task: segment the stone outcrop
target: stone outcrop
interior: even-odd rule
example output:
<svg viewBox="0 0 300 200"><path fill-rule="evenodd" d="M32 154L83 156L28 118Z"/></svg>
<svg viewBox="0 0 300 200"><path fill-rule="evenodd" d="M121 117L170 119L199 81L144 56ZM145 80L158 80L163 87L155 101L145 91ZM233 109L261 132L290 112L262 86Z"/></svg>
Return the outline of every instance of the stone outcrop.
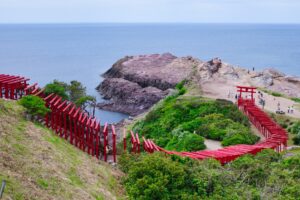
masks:
<svg viewBox="0 0 300 200"><path fill-rule="evenodd" d="M113 111L117 111L130 114L132 115L136 115L143 112L148 109L154 104L158 102L161 99L168 94L168 91L164 91L154 87L150 86L142 88L139 84L120 78L111 78L109 79L105 79L99 87L98 89L103 92L103 98L105 99L112 100L108 103L103 103L97 104L100 108Z"/></svg>
<svg viewBox="0 0 300 200"><path fill-rule="evenodd" d="M201 62L190 57L183 58L179 58L169 53L159 54L133 56L127 56L118 61L103 75L105 79L97 88L104 98L110 101L98 104L98 108L126 113L134 116L143 112L150 108L154 104L167 95L168 95L172 88L176 87L176 84L185 79L190 75L196 65Z"/></svg>

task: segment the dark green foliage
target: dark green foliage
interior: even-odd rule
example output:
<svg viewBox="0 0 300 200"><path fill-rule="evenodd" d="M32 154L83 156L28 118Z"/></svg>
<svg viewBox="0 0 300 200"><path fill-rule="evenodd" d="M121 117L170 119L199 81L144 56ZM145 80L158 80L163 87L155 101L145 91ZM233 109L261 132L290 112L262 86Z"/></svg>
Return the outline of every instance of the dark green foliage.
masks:
<svg viewBox="0 0 300 200"><path fill-rule="evenodd" d="M214 100L206 100L201 98L180 96L181 97L170 97L165 100L163 104L149 113L144 120L135 124L133 129L149 138L155 139L156 143L161 146L171 150L185 151L191 148L184 142L186 137L190 137L190 134L195 133L200 136L211 139L223 141L223 145L227 146L233 144L238 144L242 143L249 144L253 144L259 139L250 132L250 126L246 117L239 111L235 105L223 100L212 101ZM197 149L195 146L191 149L198 150L203 149L204 145L199 144L201 140L199 136Z"/></svg>
<svg viewBox="0 0 300 200"><path fill-rule="evenodd" d="M140 156L125 154L120 157L119 164L127 175L124 181L125 187L130 199L170 199L174 200L181 199L264 199L299 199L300 191L299 192L300 180L300 155L295 155L284 158L272 150L264 150L256 156L246 155L241 157L229 164L222 166L215 160L208 160L200 161L183 158L179 158L176 156L166 156L160 153L150 154L145 154Z"/></svg>
<svg viewBox="0 0 300 200"><path fill-rule="evenodd" d="M291 98L291 100L296 101L294 102L300 103L300 98Z"/></svg>
<svg viewBox="0 0 300 200"><path fill-rule="evenodd" d="M57 80L54 80L53 83L50 83L45 86L45 94L48 95L52 93L56 94L61 97L65 100L69 100L73 102L84 110L88 107L86 106L91 106L93 109L93 117L95 112L96 98L92 96L86 95L86 87L83 86L81 82L74 80L70 82L70 84L64 83L66 82L61 82Z"/></svg>
<svg viewBox="0 0 300 200"><path fill-rule="evenodd" d="M86 108L88 103L91 102L96 102L96 98L92 96L83 96L81 97L75 102L76 106L82 107L84 109Z"/></svg>
<svg viewBox="0 0 300 200"><path fill-rule="evenodd" d="M30 95L23 97L19 102L21 105L25 107L28 114L33 115L41 116L41 117L46 115L50 110L47 108L46 108L44 100L39 97Z"/></svg>
<svg viewBox="0 0 300 200"><path fill-rule="evenodd" d="M300 121L299 121L295 123L294 123L291 129L291 132L294 134L300 134Z"/></svg>
<svg viewBox="0 0 300 200"><path fill-rule="evenodd" d="M271 92L271 95L276 97L280 97L285 96L283 94L276 92Z"/></svg>
<svg viewBox="0 0 300 200"><path fill-rule="evenodd" d="M176 89L178 90L178 95L182 95L186 93L187 90L184 86L184 85L186 82L186 80L184 80L182 81L176 85Z"/></svg>
<svg viewBox="0 0 300 200"><path fill-rule="evenodd" d="M65 100L69 99L68 98L67 91L66 93L66 88L63 84L63 83L57 81L53 81L53 83L50 83L45 86L45 90L44 92L46 96L51 94L53 93L61 97Z"/></svg>
<svg viewBox="0 0 300 200"><path fill-rule="evenodd" d="M75 102L79 100L81 98L86 97L86 87L83 86L81 82L74 80L69 83L71 84L67 86L67 90L69 94L69 97L70 101Z"/></svg>
<svg viewBox="0 0 300 200"><path fill-rule="evenodd" d="M175 149L178 151L191 151L202 150L206 148L204 144L204 138L196 134L191 133L187 131L183 131L180 135L173 136L173 137L170 141L166 141L168 142L166 148L167 149Z"/></svg>
<svg viewBox="0 0 300 200"><path fill-rule="evenodd" d="M299 145L300 145L300 133L298 133L293 139L294 144Z"/></svg>

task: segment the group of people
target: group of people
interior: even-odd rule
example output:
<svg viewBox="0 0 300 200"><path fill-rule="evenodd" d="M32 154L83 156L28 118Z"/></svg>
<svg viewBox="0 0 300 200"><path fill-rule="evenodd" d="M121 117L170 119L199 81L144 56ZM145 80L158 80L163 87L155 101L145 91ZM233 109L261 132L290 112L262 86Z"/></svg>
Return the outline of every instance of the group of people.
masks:
<svg viewBox="0 0 300 200"><path fill-rule="evenodd" d="M287 110L288 115L289 114L293 114L294 112L294 107L293 106L289 106ZM280 102L278 102L277 105L277 110L280 111L281 111L280 104ZM275 101L275 98L274 99Z"/></svg>
<svg viewBox="0 0 300 200"><path fill-rule="evenodd" d="M263 96L263 93L259 91L258 92L259 96L258 94L259 104L262 106L263 110L266 104L266 101Z"/></svg>
<svg viewBox="0 0 300 200"><path fill-rule="evenodd" d="M289 107L291 106L288 107L288 112L289 114L293 114L294 112L294 107L293 106Z"/></svg>

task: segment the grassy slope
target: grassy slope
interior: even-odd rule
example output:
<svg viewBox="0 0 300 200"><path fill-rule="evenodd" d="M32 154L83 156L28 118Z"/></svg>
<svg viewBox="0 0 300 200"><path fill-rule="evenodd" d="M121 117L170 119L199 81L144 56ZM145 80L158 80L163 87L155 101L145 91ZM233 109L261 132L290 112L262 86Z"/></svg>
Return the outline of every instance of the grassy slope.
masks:
<svg viewBox="0 0 300 200"><path fill-rule="evenodd" d="M28 121L24 120L22 115L24 109L15 102L0 100L0 182L4 179L8 182L4 195L4 199L37 199L41 200L46 199L118 199L122 198L123 191L118 183L121 175L119 171L111 169L108 165L93 158L82 152L58 137L46 128Z"/></svg>

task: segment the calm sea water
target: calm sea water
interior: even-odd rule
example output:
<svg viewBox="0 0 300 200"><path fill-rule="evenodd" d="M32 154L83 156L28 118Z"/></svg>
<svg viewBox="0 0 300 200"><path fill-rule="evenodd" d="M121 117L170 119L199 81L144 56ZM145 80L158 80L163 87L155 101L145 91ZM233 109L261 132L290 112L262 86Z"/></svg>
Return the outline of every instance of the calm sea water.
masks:
<svg viewBox="0 0 300 200"><path fill-rule="evenodd" d="M146 54L170 52L178 56L185 56L189 55L197 57L203 60L207 60L213 57L219 57L229 63L250 68L261 69L267 67L274 67L288 74L295 75L300 75L300 25L246 25L238 24L234 25L228 24L50 24L46 25L0 25L0 73L17 74L23 75L31 78L32 82L37 82L42 86L54 79L65 81L79 80L87 87L89 94L95 95L101 102L101 98L94 88L102 81L100 75L110 68L113 63L126 55ZM98 111L97 116L103 121L116 122L128 116L122 114L103 111Z"/></svg>

